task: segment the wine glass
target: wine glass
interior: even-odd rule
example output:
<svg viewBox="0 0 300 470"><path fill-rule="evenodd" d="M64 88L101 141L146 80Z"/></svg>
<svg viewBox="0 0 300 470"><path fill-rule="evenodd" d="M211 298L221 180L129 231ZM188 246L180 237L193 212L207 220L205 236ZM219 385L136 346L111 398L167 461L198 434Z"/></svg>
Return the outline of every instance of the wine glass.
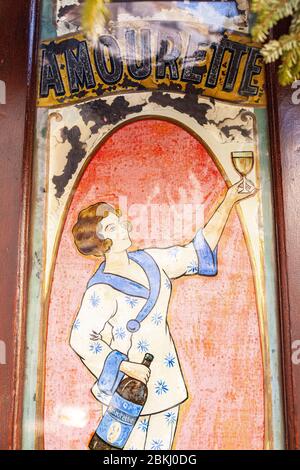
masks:
<svg viewBox="0 0 300 470"><path fill-rule="evenodd" d="M251 192L251 188L250 184L253 185L253 183L245 177L251 172L254 164L254 155L252 151L238 151L236 152L231 152L231 156L233 165L236 170L241 176L243 181L239 188L243 188L238 192L243 193L247 193Z"/></svg>

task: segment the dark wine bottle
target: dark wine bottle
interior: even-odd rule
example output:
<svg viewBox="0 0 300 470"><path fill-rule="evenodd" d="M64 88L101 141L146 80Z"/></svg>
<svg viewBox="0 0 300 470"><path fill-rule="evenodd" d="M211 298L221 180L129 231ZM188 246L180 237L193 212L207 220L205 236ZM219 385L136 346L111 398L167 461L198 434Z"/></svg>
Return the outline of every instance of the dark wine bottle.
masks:
<svg viewBox="0 0 300 470"><path fill-rule="evenodd" d="M123 449L139 417L146 402L148 394L147 385L140 381L129 376L122 380L114 394L107 410L103 416L95 433L89 444L90 450L119 450ZM153 355L146 353L142 364L149 367L153 359Z"/></svg>

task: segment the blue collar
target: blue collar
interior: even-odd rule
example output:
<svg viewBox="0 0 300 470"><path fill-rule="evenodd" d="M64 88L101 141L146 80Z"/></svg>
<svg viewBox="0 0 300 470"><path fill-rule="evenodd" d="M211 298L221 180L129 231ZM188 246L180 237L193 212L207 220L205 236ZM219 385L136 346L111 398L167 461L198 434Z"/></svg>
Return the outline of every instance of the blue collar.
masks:
<svg viewBox="0 0 300 470"><path fill-rule="evenodd" d="M123 293L132 296L147 299L147 301L135 319L131 319L127 324L127 328L132 334L140 329L140 323L149 315L156 303L159 295L161 281L160 270L151 255L142 250L137 251L128 253L128 257L139 264L145 272L149 283L149 289L137 282L126 278L122 276L104 272L105 266L105 262L103 262L88 283L88 288L96 284L106 284Z"/></svg>

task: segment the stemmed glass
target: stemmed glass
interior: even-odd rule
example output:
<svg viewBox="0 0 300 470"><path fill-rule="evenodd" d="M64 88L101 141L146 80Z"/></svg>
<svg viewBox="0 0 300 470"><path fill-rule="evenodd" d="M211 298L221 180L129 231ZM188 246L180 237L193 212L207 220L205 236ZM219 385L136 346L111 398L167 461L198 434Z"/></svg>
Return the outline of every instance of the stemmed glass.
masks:
<svg viewBox="0 0 300 470"><path fill-rule="evenodd" d="M252 187L253 183L245 177L251 172L254 164L254 155L252 151L237 151L235 152L231 152L231 156L233 165L236 170L242 177L242 182L239 188L241 188L241 193L247 193L251 192Z"/></svg>

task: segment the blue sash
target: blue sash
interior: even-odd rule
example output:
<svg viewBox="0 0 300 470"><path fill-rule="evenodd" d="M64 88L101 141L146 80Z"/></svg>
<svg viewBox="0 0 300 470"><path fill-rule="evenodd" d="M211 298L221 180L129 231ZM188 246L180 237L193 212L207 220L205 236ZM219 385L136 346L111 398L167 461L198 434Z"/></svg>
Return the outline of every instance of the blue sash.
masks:
<svg viewBox="0 0 300 470"><path fill-rule="evenodd" d="M131 319L127 324L127 330L132 333L138 332L141 322L149 315L156 303L159 295L161 282L160 270L151 255L142 250L137 251L128 253L129 259L134 261L142 267L147 277L149 284L149 289L139 283L121 276L104 272L105 266L105 262L103 262L88 283L88 288L96 284L106 284L127 295L147 299L147 301L135 319Z"/></svg>

